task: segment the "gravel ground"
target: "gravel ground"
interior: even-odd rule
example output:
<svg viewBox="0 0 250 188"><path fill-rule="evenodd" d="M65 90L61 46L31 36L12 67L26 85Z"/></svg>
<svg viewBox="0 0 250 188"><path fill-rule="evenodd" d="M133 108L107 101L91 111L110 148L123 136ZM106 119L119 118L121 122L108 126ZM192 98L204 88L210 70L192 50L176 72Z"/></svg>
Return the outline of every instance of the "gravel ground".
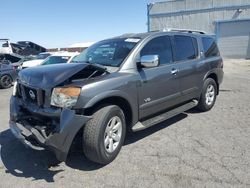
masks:
<svg viewBox="0 0 250 188"><path fill-rule="evenodd" d="M211 111L204 113L199 113L195 111L189 111L151 128L128 136L124 145L116 160L106 166L97 165L86 160L81 152L79 152L75 149L72 150L66 163L62 163L56 166L51 166L54 160L53 155L47 151L34 151L26 148L13 137L8 127L8 113L9 97L11 93L11 89L7 90L0 90L0 147L1 151L0 160L0 187L16 187L20 188L37 187L140 187L250 187L250 67L250 61L229 60L224 63L225 77L215 106Z"/></svg>

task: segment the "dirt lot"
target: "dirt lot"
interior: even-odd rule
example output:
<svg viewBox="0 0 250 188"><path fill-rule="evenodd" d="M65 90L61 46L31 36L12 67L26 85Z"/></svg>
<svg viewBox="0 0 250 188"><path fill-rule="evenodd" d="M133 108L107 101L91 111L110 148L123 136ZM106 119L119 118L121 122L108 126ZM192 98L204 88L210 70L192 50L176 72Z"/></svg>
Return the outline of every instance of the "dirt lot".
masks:
<svg viewBox="0 0 250 188"><path fill-rule="evenodd" d="M128 136L125 144L116 160L107 166L102 166L91 163L84 158L82 153L73 149L66 163L62 163L57 166L49 167L53 160L53 156L50 152L42 151L40 152L27 149L13 137L8 127L8 107L11 90L0 90L0 148L1 152L0 159L0 187L16 187L20 188L37 187L140 187L250 187L250 61L239 61L231 60L225 62L225 75L223 84L215 106L210 112L204 113L198 113L194 111L190 111L179 115L165 122L144 131Z"/></svg>

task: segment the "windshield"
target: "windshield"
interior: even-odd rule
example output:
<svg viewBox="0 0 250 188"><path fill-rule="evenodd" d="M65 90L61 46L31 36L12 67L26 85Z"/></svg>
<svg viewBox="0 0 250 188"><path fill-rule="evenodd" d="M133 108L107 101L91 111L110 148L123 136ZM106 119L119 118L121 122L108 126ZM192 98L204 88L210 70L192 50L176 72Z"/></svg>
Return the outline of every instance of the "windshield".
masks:
<svg viewBox="0 0 250 188"><path fill-rule="evenodd" d="M119 67L123 61L128 55L130 52L140 40L141 39L135 38L121 38L117 39L112 39L99 42L91 46L82 52L81 54L74 58L72 62L77 63L88 63L99 64L104 66L108 66Z"/></svg>
<svg viewBox="0 0 250 188"><path fill-rule="evenodd" d="M51 55L48 53L43 53L45 54L41 54L37 55L36 59L45 59L49 56Z"/></svg>
<svg viewBox="0 0 250 188"><path fill-rule="evenodd" d="M67 62L70 58L70 56L52 56L48 57L45 61L43 61L42 65L49 65L54 64L67 63Z"/></svg>

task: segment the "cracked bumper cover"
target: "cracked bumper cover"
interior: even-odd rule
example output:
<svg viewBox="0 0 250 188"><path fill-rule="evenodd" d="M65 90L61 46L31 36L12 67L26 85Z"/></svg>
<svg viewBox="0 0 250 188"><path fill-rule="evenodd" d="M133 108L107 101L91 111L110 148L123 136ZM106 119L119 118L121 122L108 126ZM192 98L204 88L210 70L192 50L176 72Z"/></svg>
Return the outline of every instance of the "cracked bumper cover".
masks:
<svg viewBox="0 0 250 188"><path fill-rule="evenodd" d="M16 138L17 138L26 146L33 149L38 150L48 149L54 152L58 160L65 161L72 142L74 138L77 133L82 127L91 117L87 116L81 115L76 114L74 110L64 109L58 114L60 119L57 131L54 132L47 137L43 136L36 128L31 125L22 123L18 121L21 117L20 116L23 105L21 100L17 98L12 96L10 102L10 118L9 125L12 132ZM41 109L37 108L31 109L30 107L29 111L34 114L47 114ZM31 137L35 139L37 144L32 143L26 138ZM52 116L55 114L49 114Z"/></svg>

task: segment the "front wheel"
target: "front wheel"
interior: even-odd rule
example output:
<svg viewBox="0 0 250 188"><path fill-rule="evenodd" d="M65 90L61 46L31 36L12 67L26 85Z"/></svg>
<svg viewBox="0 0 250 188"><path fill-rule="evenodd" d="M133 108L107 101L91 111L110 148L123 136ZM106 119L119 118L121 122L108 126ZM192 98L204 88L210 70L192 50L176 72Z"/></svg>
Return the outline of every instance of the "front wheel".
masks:
<svg viewBox="0 0 250 188"><path fill-rule="evenodd" d="M199 103L197 107L200 110L206 112L204 111L209 111L214 105L216 100L217 92L217 85L213 78L207 78L204 83L202 91L200 98Z"/></svg>
<svg viewBox="0 0 250 188"><path fill-rule="evenodd" d="M12 79L11 76L7 75L3 75L0 79L0 87L4 89L11 87L12 83Z"/></svg>
<svg viewBox="0 0 250 188"><path fill-rule="evenodd" d="M103 164L107 164L111 162L115 159L119 152L123 144L126 132L125 118L122 110L118 106L114 105L110 105L102 108L96 111L93 115L91 121L87 122L84 128L83 137L83 148L85 155L88 159L97 163Z"/></svg>

